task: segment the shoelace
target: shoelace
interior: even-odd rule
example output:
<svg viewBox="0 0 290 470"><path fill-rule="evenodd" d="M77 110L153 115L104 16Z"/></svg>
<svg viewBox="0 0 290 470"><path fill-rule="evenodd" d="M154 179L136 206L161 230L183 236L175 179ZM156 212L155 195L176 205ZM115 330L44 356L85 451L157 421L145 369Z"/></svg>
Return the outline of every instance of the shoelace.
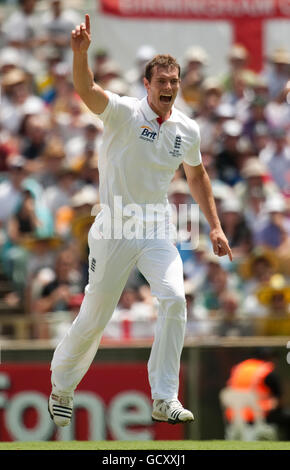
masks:
<svg viewBox="0 0 290 470"><path fill-rule="evenodd" d="M172 399L174 400L167 401L166 404L167 408L169 408L170 415L170 419L173 420L177 420L181 414L184 410L184 409L181 403L176 399Z"/></svg>
<svg viewBox="0 0 290 470"><path fill-rule="evenodd" d="M179 411L183 411L184 408L183 407L181 403L176 399L171 399L173 400L168 400L164 401L160 404L160 408L164 414L165 413L166 413L169 408L171 409L171 413Z"/></svg>
<svg viewBox="0 0 290 470"><path fill-rule="evenodd" d="M165 402L168 403L170 405L174 405L175 409L182 410L183 410L183 407L179 400L175 399L168 401Z"/></svg>
<svg viewBox="0 0 290 470"><path fill-rule="evenodd" d="M61 396L54 394L52 394L52 399L57 402L58 402L59 405L63 405L66 406L71 407L71 405L72 397L68 396Z"/></svg>

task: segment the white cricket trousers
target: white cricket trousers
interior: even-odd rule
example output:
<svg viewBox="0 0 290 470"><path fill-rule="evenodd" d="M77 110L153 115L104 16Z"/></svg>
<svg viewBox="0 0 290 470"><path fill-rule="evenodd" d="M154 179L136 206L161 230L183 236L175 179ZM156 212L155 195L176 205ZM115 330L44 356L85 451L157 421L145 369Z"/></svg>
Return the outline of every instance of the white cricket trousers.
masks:
<svg viewBox="0 0 290 470"><path fill-rule="evenodd" d="M117 305L130 273L135 264L150 285L152 295L156 296L159 302L159 306L154 339L148 363L148 374L152 399L172 399L178 397L180 358L184 342L186 322L186 304L184 290L182 262L178 251L170 239L106 239L96 230L93 223L88 236L89 252L89 277L80 311L65 336L56 348L51 365L52 374L51 378L53 386L57 391L69 394L73 392L89 368L97 352L103 332Z"/></svg>

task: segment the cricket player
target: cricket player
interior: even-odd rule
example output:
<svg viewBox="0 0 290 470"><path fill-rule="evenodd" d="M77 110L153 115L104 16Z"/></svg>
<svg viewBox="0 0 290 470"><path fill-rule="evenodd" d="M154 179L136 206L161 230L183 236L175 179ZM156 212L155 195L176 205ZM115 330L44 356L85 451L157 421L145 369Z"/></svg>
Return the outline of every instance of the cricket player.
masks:
<svg viewBox="0 0 290 470"><path fill-rule="evenodd" d="M183 347L186 323L186 306L184 290L182 261L167 229L170 224L168 208L167 190L177 168L183 163L188 183L192 196L203 212L210 226L210 236L214 252L219 256L228 255L232 261L232 254L218 218L210 182L201 160L198 125L173 106L180 86L180 67L174 58L169 55L157 55L147 64L144 81L148 96L141 100L131 97L121 97L103 89L94 82L92 71L89 67L87 53L91 40L89 15L85 15L85 22L77 26L71 33L71 45L74 57L73 66L73 77L75 89L89 109L103 121L104 127L103 141L99 156L100 198L102 209L96 217L88 235L89 253L89 277L80 311L69 330L54 352L51 367L52 392L49 399L49 413L57 426L67 426L71 421L74 391L90 366L98 349L103 332L113 313L132 269L135 265L148 281L152 294L159 300L159 309L155 335L148 363L148 373L153 403L152 420L175 424L194 420L192 412L184 408L178 399L180 358ZM145 232L145 236L129 236L132 220L138 229L135 233ZM120 220L124 230L120 233Z"/></svg>

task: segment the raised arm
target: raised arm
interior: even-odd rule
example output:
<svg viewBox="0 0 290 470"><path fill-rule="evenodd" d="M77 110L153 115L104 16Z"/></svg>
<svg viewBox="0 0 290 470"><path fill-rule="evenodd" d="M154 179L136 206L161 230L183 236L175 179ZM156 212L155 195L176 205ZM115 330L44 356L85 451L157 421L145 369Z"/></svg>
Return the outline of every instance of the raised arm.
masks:
<svg viewBox="0 0 290 470"><path fill-rule="evenodd" d="M191 166L184 162L183 165L187 180L192 196L203 212L210 226L210 237L212 244L214 253L219 256L227 255L232 262L232 253L225 235L221 227L217 211L209 177L203 165Z"/></svg>
<svg viewBox="0 0 290 470"><path fill-rule="evenodd" d="M87 52L91 42L90 16L86 13L85 18L85 23L76 26L74 30L72 30L71 37L71 47L73 51L73 81L75 89L81 98L87 106L93 113L100 114L104 111L108 103L108 97L104 90L94 82L94 76L88 64L88 54Z"/></svg>

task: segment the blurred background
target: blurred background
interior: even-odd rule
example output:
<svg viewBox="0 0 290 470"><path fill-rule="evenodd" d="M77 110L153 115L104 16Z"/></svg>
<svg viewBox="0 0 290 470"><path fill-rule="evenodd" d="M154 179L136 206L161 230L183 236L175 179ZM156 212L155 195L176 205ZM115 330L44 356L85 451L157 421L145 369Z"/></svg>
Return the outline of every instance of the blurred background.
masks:
<svg viewBox="0 0 290 470"><path fill-rule="evenodd" d="M290 381L289 377L290 345L290 11L288 1L188 1L30 0L0 0L0 325L0 440L201 439L288 439L290 431ZM170 185L169 200L176 209L177 243L183 262L188 314L186 339L182 359L180 394L187 406L193 409L198 421L189 428L152 424L150 394L146 370L158 307L143 276L137 270L133 270L111 321L106 328L99 353L76 395L76 412L74 421L68 429L56 430L46 411L50 385L49 365L54 348L78 313L87 279L87 234L93 220L92 209L98 201L98 153L103 131L101 121L86 108L74 90L71 71L70 31L84 19L84 13L90 13L92 32L90 63L97 83L114 93L142 98L145 94L142 80L145 63L156 53L171 53L182 65L181 89L175 105L200 125L202 160L210 176L221 223L232 248L235 261L216 257L211 248L207 224L202 214L184 224L178 210L179 204L193 204L181 165ZM235 421L231 408L251 406L238 394L241 390L255 393L259 419L250 413ZM189 231L198 222L199 240L193 243ZM241 379L232 379L233 367L242 363ZM226 388L235 389L236 395L226 398L220 392ZM260 432L253 432L257 420Z"/></svg>

